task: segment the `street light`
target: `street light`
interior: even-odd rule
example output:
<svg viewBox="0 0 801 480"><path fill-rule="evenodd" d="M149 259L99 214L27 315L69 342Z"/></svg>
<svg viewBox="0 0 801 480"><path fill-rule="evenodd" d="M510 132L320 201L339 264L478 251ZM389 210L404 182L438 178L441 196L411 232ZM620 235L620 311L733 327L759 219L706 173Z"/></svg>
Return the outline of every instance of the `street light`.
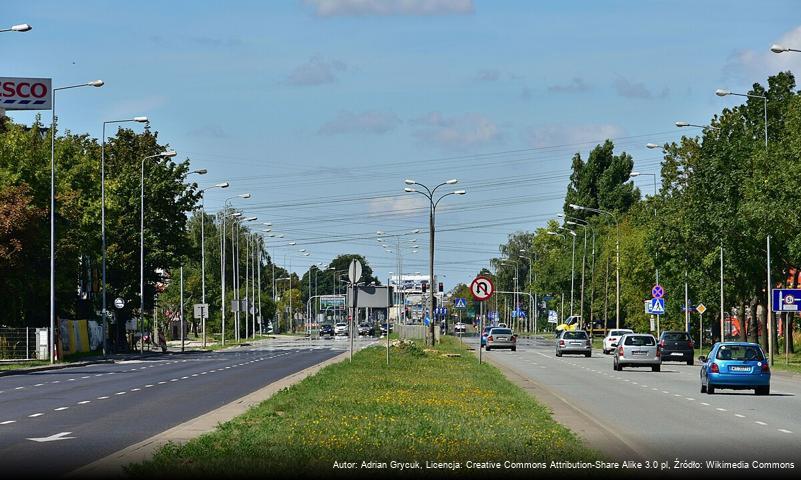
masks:
<svg viewBox="0 0 801 480"><path fill-rule="evenodd" d="M611 216L615 222L616 226L616 328L620 329L620 278L619 274L620 258L619 254L620 246L619 223L617 217L614 213L607 211L574 204L569 204L570 208L577 210L582 210Z"/></svg>
<svg viewBox="0 0 801 480"><path fill-rule="evenodd" d="M0 29L0 32L26 32L31 30L33 28L28 24L18 24L4 29Z"/></svg>
<svg viewBox="0 0 801 480"><path fill-rule="evenodd" d="M787 47L777 44L773 44L770 48L770 49L773 53L794 52L801 52L801 50Z"/></svg>
<svg viewBox="0 0 801 480"><path fill-rule="evenodd" d="M767 96L765 95L746 94L733 92L723 89L717 89L715 92L716 95L721 97L733 95L736 96L740 96L750 98L757 98L763 100L764 112L764 136L765 148L768 149L768 132L767 109Z"/></svg>
<svg viewBox="0 0 801 480"><path fill-rule="evenodd" d="M140 320L140 330L141 334L140 341L140 352L144 354L144 312L145 308L144 291L144 165L146 160L156 158L171 158L176 156L176 151L170 150L161 153L144 157L141 161L140 194ZM155 337L152 341L158 341L155 322L154 323L154 331Z"/></svg>
<svg viewBox="0 0 801 480"><path fill-rule="evenodd" d="M144 116L139 116L128 119L116 120L103 122L102 127L101 154L101 232L102 266L102 307L101 311L103 319L103 354L106 355L107 345L107 293L106 270L106 261L107 255L105 225L105 145L106 135L105 133L106 125L112 123L124 123L129 122L148 123L148 117Z"/></svg>
<svg viewBox="0 0 801 480"><path fill-rule="evenodd" d="M205 220L205 192L210 189L219 188L223 189L228 188L230 184L226 181L201 189L199 192L201 196L201 268L202 290L201 304L205 306L202 307L202 315L201 319L204 342L205 345L206 331L206 323L205 321L208 314L205 297L205 234L204 230ZM202 174L208 173L206 169L196 170L195 173Z"/></svg>
<svg viewBox="0 0 801 480"><path fill-rule="evenodd" d="M243 215L239 212L228 213L230 201L237 198L246 199L252 198L250 193L244 193L229 197L224 200L224 207L220 217L222 225L221 246L221 337L221 344L225 346L225 311L226 307L225 296L225 261L226 223L226 217L240 218ZM236 283L235 282L233 239L234 225L232 224L231 228L232 232L232 284ZM203 346L205 347L205 334Z"/></svg>
<svg viewBox="0 0 801 480"><path fill-rule="evenodd" d="M417 193L422 195L428 199L429 203L429 279L432 288L429 297L429 303L428 308L430 319L430 328L431 344L434 344L435 327L433 322L434 278L434 260L435 238L435 222L436 208L440 201L444 198L451 195L463 195L467 192L464 190L456 190L440 196L436 201L434 200L435 192L441 187L445 185L453 185L459 182L457 179L451 179L441 183L430 189L425 185L410 179L407 179L403 182L408 185L415 185L419 186L425 190L425 192L420 191L410 187L405 187L404 191L408 193Z"/></svg>
<svg viewBox="0 0 801 480"><path fill-rule="evenodd" d="M55 140L56 118L56 92L62 90L91 86L92 87L101 87L105 84L101 79L84 83L51 89L51 182L50 215L50 323L50 362L54 364L57 351L54 341L55 341L54 331L55 329ZM28 31L26 30L14 30L15 27L27 26L30 30L30 25L24 24L11 27L12 31Z"/></svg>

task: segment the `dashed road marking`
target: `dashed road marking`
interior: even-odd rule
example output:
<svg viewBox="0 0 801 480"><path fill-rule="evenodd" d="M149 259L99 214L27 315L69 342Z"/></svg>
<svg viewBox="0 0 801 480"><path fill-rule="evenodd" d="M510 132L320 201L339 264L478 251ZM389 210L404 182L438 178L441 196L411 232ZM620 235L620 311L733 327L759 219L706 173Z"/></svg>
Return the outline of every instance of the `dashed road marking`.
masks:
<svg viewBox="0 0 801 480"><path fill-rule="evenodd" d="M727 410L723 408L717 407L716 409L717 411L726 412Z"/></svg>
<svg viewBox="0 0 801 480"><path fill-rule="evenodd" d="M91 403L90 402L92 401L88 400L83 400L85 401L80 401L76 403L80 405Z"/></svg>
<svg viewBox="0 0 801 480"><path fill-rule="evenodd" d="M706 406L710 406L710 404L705 402L701 402L701 405Z"/></svg>
<svg viewBox="0 0 801 480"><path fill-rule="evenodd" d="M97 397L97 400L101 400L111 398L108 396L100 396L102 397Z"/></svg>
<svg viewBox="0 0 801 480"><path fill-rule="evenodd" d="M54 411L62 411L67 409L70 407L65 406L63 407L59 407L54 409Z"/></svg>
<svg viewBox="0 0 801 480"><path fill-rule="evenodd" d="M44 413L37 413L33 414L27 416L30 418L35 418L44 415Z"/></svg>
<svg viewBox="0 0 801 480"><path fill-rule="evenodd" d="M20 390L26 388L23 386L19 386L21 387L16 387L15 390Z"/></svg>
<svg viewBox="0 0 801 480"><path fill-rule="evenodd" d="M755 421L754 423L764 426L767 426L767 423L760 421Z"/></svg>
<svg viewBox="0 0 801 480"><path fill-rule="evenodd" d="M154 386L153 384L149 384L145 385L145 388L150 388Z"/></svg>
<svg viewBox="0 0 801 480"><path fill-rule="evenodd" d="M739 418L746 418L745 415L735 413L734 415Z"/></svg>
<svg viewBox="0 0 801 480"><path fill-rule="evenodd" d="M14 423L16 423L16 421L14 420L7 420L9 421L4 421L0 422L0 425L6 425Z"/></svg>
<svg viewBox="0 0 801 480"><path fill-rule="evenodd" d="M778 431L784 433L791 434L794 432L784 429L778 429Z"/></svg>
<svg viewBox="0 0 801 480"><path fill-rule="evenodd" d="M116 395L123 395L127 393L128 392L123 391L122 392L118 392L114 394Z"/></svg>

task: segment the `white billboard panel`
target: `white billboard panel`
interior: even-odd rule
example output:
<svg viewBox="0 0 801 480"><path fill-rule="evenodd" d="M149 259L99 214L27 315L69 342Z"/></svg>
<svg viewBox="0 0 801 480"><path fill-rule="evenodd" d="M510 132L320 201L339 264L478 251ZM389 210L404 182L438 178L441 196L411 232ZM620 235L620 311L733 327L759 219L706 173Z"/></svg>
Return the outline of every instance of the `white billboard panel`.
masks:
<svg viewBox="0 0 801 480"><path fill-rule="evenodd" d="M7 110L48 110L52 108L51 97L52 82L50 78L31 78L9 77L0 77L0 109Z"/></svg>

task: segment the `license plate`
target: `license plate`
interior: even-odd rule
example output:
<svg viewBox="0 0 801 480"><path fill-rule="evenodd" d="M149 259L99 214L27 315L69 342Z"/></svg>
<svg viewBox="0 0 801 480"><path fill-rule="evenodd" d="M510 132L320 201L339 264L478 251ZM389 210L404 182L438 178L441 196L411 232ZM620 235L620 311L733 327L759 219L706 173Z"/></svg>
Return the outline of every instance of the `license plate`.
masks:
<svg viewBox="0 0 801 480"><path fill-rule="evenodd" d="M647 352L643 351L633 351L632 354L636 356L639 356L646 355Z"/></svg>
<svg viewBox="0 0 801 480"><path fill-rule="evenodd" d="M671 353L671 356L683 356L683 354L678 352L675 352Z"/></svg>
<svg viewBox="0 0 801 480"><path fill-rule="evenodd" d="M498 336L497 341L506 341L509 340L505 337L499 337Z"/></svg>
<svg viewBox="0 0 801 480"><path fill-rule="evenodd" d="M751 368L752 367L744 366L733 366L729 367L730 371L739 372L750 372Z"/></svg>
<svg viewBox="0 0 801 480"><path fill-rule="evenodd" d="M579 346L583 344L580 342L570 342L571 345L574 345Z"/></svg>

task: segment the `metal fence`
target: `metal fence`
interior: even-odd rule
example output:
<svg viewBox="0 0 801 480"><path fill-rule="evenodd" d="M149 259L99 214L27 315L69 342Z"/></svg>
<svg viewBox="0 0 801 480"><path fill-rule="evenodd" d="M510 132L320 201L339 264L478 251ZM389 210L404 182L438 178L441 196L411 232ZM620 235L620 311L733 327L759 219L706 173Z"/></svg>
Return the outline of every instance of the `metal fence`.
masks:
<svg viewBox="0 0 801 480"><path fill-rule="evenodd" d="M21 328L0 327L0 360L22 360L35 359L39 358L39 348L37 348L37 331L43 329L31 328L27 327ZM46 357L47 349L45 346L44 354Z"/></svg>

